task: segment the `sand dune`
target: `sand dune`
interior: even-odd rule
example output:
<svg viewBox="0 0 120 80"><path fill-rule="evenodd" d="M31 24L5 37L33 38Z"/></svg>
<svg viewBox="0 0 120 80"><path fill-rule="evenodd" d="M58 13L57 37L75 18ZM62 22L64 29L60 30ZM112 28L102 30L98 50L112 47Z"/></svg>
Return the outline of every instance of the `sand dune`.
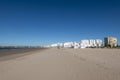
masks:
<svg viewBox="0 0 120 80"><path fill-rule="evenodd" d="M60 49L50 48L52 49L47 49L42 51L40 50L30 52L35 54L33 54L15 58L13 59L2 61L0 61L0 80L120 80L120 49Z"/></svg>

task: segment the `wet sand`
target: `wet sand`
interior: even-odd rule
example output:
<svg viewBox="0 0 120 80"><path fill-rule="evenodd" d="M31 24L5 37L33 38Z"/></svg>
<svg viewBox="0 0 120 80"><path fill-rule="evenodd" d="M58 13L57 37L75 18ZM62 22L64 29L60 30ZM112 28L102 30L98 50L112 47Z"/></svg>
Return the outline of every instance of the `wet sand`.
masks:
<svg viewBox="0 0 120 80"><path fill-rule="evenodd" d="M3 61L15 58L20 57L31 54L33 52L31 51L41 50L41 51L47 48L24 48L22 49L16 49L8 50L10 49L6 50L0 50L0 61Z"/></svg>
<svg viewBox="0 0 120 80"><path fill-rule="evenodd" d="M13 59L2 61L0 61L0 80L120 80L120 49L60 49L50 48L52 49L48 49L41 51L42 50L32 51L30 52L35 54L25 55L27 56L18 57Z"/></svg>

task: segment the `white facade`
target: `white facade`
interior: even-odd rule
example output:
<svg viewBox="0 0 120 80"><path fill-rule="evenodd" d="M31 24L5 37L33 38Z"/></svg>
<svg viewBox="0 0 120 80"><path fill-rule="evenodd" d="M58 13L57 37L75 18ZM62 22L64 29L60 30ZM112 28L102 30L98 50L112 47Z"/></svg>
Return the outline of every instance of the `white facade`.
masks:
<svg viewBox="0 0 120 80"><path fill-rule="evenodd" d="M96 47L97 46L96 41L97 40L90 39L89 41L90 47Z"/></svg>
<svg viewBox="0 0 120 80"><path fill-rule="evenodd" d="M97 47L101 47L102 45L102 40L98 39L96 39L96 41Z"/></svg>
<svg viewBox="0 0 120 80"><path fill-rule="evenodd" d="M101 47L102 45L102 40L100 39L95 39L97 40L91 39L89 40L82 40L79 42L66 42L62 43L52 44L51 47L65 48L76 48L74 49L80 48L84 48L97 47Z"/></svg>
<svg viewBox="0 0 120 80"><path fill-rule="evenodd" d="M64 48L72 48L73 44L73 42L66 42L62 44L64 45Z"/></svg>
<svg viewBox="0 0 120 80"><path fill-rule="evenodd" d="M85 48L90 46L89 41L90 40L81 40L80 43L80 48Z"/></svg>
<svg viewBox="0 0 120 80"><path fill-rule="evenodd" d="M54 44L50 45L50 47L57 47L59 45L57 44Z"/></svg>
<svg viewBox="0 0 120 80"><path fill-rule="evenodd" d="M75 41L73 45L74 49L76 49L80 48L80 43L76 42Z"/></svg>
<svg viewBox="0 0 120 80"><path fill-rule="evenodd" d="M80 43L80 48L95 47L101 47L102 45L102 40L98 39L94 40L95 39L91 39L89 40L81 40Z"/></svg>
<svg viewBox="0 0 120 80"><path fill-rule="evenodd" d="M59 48L63 48L64 46L64 44L62 43L58 43L57 46Z"/></svg>

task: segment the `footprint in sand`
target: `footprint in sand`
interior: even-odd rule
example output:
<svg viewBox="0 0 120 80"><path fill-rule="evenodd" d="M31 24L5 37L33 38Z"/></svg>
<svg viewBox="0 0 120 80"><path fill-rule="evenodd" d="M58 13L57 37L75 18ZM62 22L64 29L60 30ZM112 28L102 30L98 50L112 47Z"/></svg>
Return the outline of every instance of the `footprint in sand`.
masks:
<svg viewBox="0 0 120 80"><path fill-rule="evenodd" d="M104 64L99 64L97 63L96 65L101 68L105 69L106 70L110 68L104 66Z"/></svg>
<svg viewBox="0 0 120 80"><path fill-rule="evenodd" d="M78 57L81 59L79 60L86 61L86 59L82 57Z"/></svg>
<svg viewBox="0 0 120 80"><path fill-rule="evenodd" d="M74 57L80 58L79 59L82 61L86 61L86 59L80 56L76 53L75 52Z"/></svg>

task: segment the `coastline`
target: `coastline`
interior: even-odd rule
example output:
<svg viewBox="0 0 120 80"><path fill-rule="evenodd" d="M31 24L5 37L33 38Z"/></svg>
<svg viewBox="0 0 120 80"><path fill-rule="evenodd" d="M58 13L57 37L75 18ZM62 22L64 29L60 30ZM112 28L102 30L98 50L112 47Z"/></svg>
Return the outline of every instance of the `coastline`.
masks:
<svg viewBox="0 0 120 80"><path fill-rule="evenodd" d="M13 49L9 50L11 49L5 50L0 50L0 61L8 60L20 57L27 55L34 54L34 51L39 51L37 50L41 51L47 48L24 48L22 49Z"/></svg>

